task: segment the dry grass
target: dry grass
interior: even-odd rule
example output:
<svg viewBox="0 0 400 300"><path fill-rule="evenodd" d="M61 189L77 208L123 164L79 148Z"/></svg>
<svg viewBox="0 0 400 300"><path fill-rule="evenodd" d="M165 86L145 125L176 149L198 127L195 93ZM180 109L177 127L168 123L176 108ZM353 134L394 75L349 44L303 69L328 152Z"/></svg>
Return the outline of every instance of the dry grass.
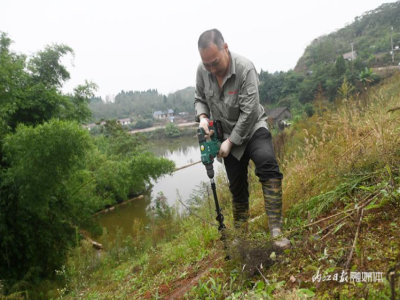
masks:
<svg viewBox="0 0 400 300"><path fill-rule="evenodd" d="M289 145L286 146L286 154L281 162L281 167L285 175L284 182L284 205L286 209L294 204L316 196L327 191L333 190L347 178L361 176L369 172L373 172L386 166L392 168L399 164L400 128L400 111L388 112L392 108L398 107L400 103L400 88L398 84L400 77L396 76L386 83L373 88L367 93L350 98L347 103L339 103L335 109L316 115L291 129L294 133Z"/></svg>

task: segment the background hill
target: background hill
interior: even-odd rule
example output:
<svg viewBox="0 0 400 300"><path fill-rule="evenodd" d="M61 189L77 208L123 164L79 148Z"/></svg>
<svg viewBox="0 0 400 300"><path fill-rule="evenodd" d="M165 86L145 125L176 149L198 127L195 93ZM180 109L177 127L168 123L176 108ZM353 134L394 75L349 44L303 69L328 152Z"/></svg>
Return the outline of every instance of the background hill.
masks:
<svg viewBox="0 0 400 300"><path fill-rule="evenodd" d="M89 105L92 112L92 120L97 121L101 119L118 119L132 117L139 117L146 119L152 119L154 111L165 111L172 108L176 114L180 112L193 112L194 87L187 87L187 88L165 95L158 93L157 89L144 91L122 91L116 95L114 99L104 99L97 97L92 98Z"/></svg>
<svg viewBox="0 0 400 300"><path fill-rule="evenodd" d="M393 3L386 3L374 10L366 12L360 16L357 16L352 23L341 29L328 35L316 38L306 49L303 56L299 60L294 70L297 72L305 72L312 69L316 65L332 63L336 61L337 57L352 51L351 43L353 45L353 49L357 54L357 59L356 63L366 63L369 67L380 66L387 66L392 64L392 57L390 53L392 49L392 40L393 42L393 48L400 47L400 1ZM394 58L398 62L400 55L400 51L395 51Z"/></svg>
<svg viewBox="0 0 400 300"><path fill-rule="evenodd" d="M366 12L362 15L355 18L354 22L339 30L330 34L316 38L306 49L293 71L269 73L261 70L260 75L260 97L263 104L270 106L289 106L296 115L306 112L309 116L313 109L307 104L319 99L333 101L339 96L338 91L344 82L344 79L354 87L351 93L355 94L364 92L366 83L375 84L379 82L380 78L375 72L377 67L383 67L387 69L391 66L400 64L400 1L384 4L374 10ZM351 55L352 49L351 43L353 46L354 56ZM392 45L394 50L391 56Z"/></svg>

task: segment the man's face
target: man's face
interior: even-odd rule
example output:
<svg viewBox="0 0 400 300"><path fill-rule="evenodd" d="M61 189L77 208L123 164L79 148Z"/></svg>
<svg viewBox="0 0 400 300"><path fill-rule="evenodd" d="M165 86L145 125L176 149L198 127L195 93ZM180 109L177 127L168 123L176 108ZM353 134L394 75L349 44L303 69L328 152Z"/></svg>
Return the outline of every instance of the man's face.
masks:
<svg viewBox="0 0 400 300"><path fill-rule="evenodd" d="M199 50L202 61L204 66L207 71L211 73L220 78L224 78L229 68L230 59L229 56L228 45L225 43L222 50L219 50L215 44L210 45L208 48L202 49Z"/></svg>

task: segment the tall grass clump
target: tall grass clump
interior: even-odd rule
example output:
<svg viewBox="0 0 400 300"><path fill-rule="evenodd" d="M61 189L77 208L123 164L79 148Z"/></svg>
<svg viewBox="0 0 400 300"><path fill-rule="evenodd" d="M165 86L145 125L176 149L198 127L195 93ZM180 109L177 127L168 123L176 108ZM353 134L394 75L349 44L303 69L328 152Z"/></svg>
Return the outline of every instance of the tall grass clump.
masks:
<svg viewBox="0 0 400 300"><path fill-rule="evenodd" d="M386 82L370 89L363 94L358 94L344 101L338 98L335 107L315 115L292 128L292 137L285 147L286 151L281 160L281 167L285 175L284 182L284 201L286 209L311 199L307 206L303 206L304 212L311 210L317 214L328 210L337 202L346 202L354 197L360 186L376 184L375 179L380 176L370 176L377 172L391 170L398 170L400 155L399 145L400 141L400 110L395 110L400 104L400 88L398 84L400 76L395 76Z"/></svg>

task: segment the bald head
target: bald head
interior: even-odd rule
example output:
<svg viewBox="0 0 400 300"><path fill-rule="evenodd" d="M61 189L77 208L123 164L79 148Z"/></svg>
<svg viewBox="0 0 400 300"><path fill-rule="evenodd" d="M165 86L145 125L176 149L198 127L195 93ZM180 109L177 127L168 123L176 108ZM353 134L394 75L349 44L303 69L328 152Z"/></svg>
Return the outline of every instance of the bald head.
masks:
<svg viewBox="0 0 400 300"><path fill-rule="evenodd" d="M227 72L229 68L230 60L230 55L227 43L225 43L221 33L217 29L213 29L204 32L200 37L198 43L198 47L199 53L201 57L203 65L206 70L214 75L218 78L223 79Z"/></svg>
<svg viewBox="0 0 400 300"><path fill-rule="evenodd" d="M209 47L214 44L215 44L220 51L224 48L224 40L222 35L220 31L216 29L212 29L204 32L200 35L198 42L198 48L199 50L208 48Z"/></svg>

